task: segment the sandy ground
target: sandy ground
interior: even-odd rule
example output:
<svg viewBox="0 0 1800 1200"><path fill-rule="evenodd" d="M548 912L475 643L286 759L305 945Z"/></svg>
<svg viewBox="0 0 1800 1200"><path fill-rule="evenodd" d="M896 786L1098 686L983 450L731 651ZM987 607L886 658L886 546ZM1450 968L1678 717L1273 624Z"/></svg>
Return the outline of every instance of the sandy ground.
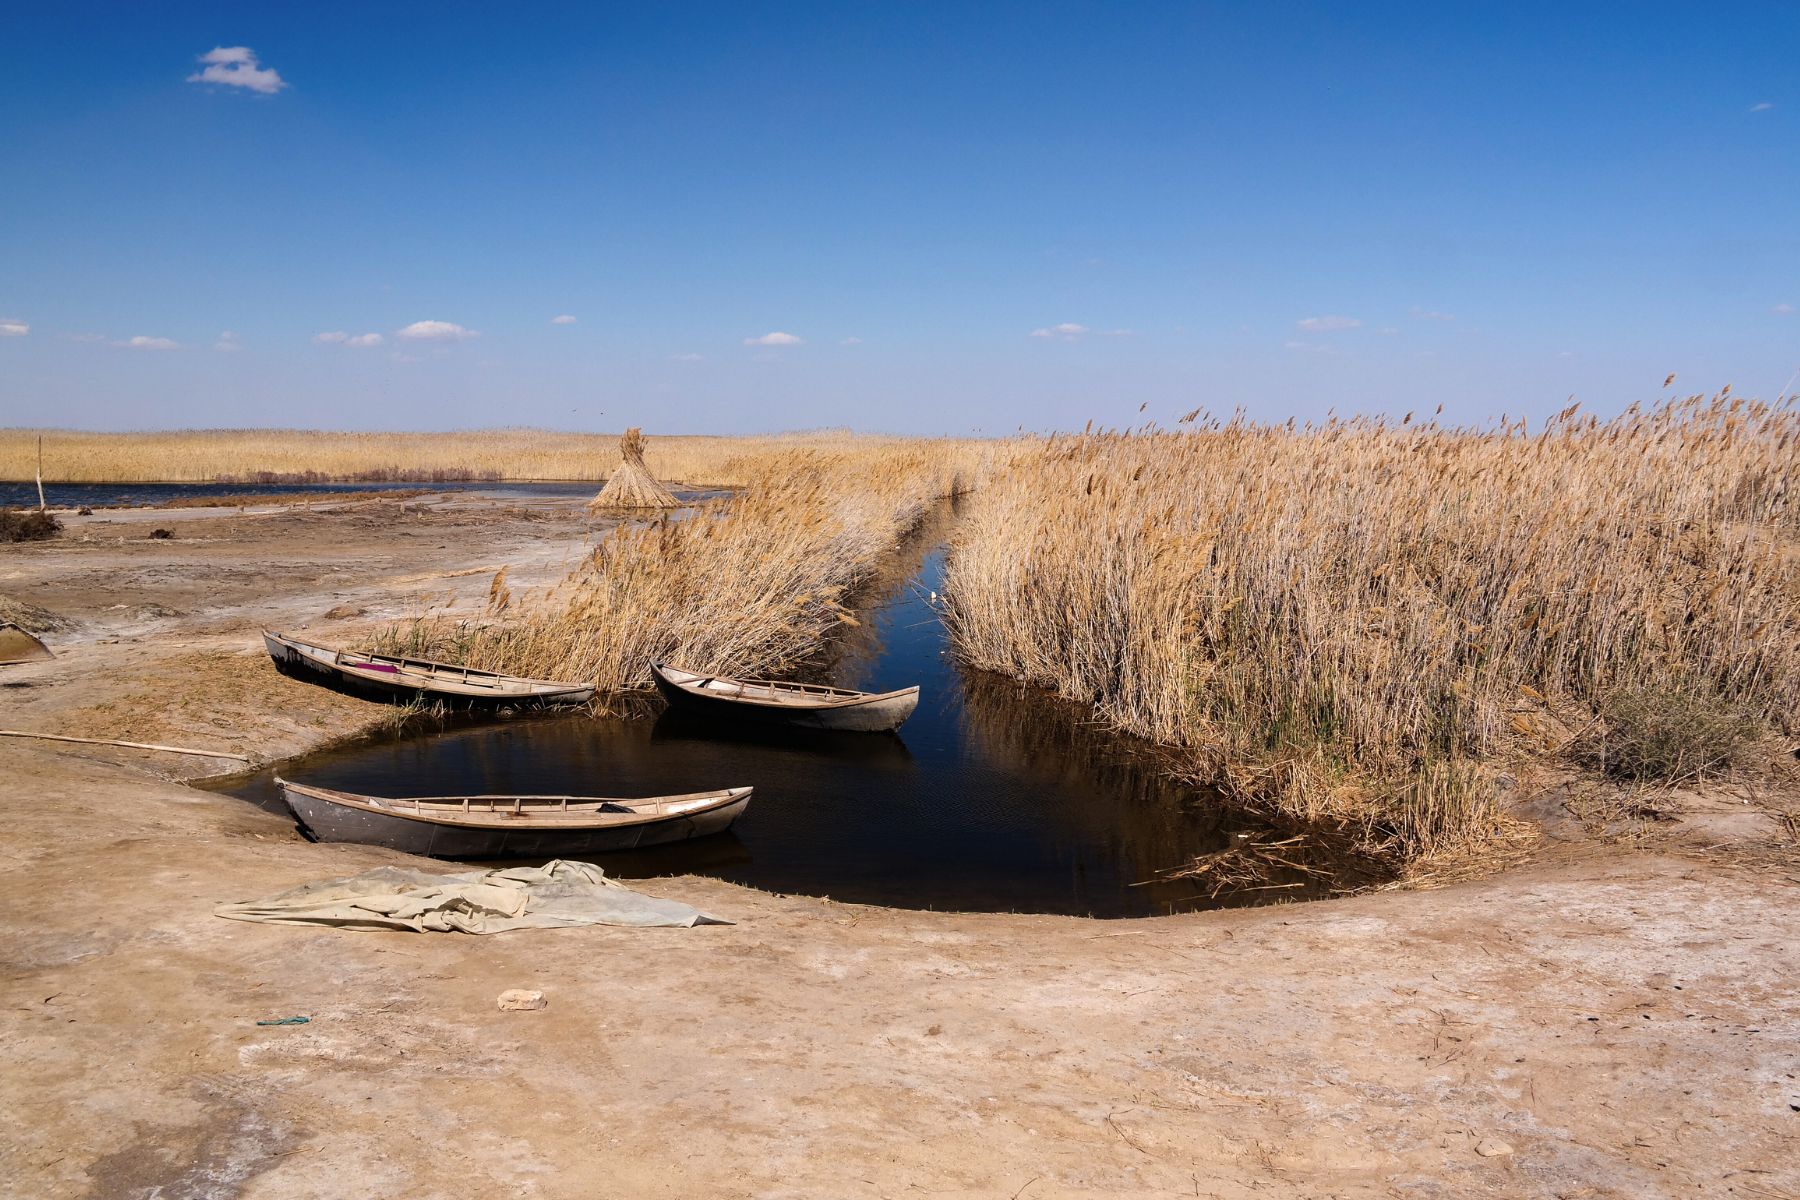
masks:
<svg viewBox="0 0 1800 1200"><path fill-rule="evenodd" d="M737 922L698 930L538 930L488 938L338 932L224 922L212 907L404 857L300 840L288 822L176 781L209 761L0 738L0 970L6 1135L0 1138L0 1194L25 1197L665 1196L1734 1197L1800 1197L1800 873L1784 831L1758 806L1716 800L1650 841L1564 843L1504 876L1435 891L1381 893L1322 903L1126 922L895 911L768 895L700 878L644 885ZM516 580L557 576L587 532L578 510L548 506L530 515L461 502L248 516L201 510L84 518L58 545L0 548L0 592L81 622L49 637L58 661L0 669L0 725L290 755L380 722L384 709L275 675L254 639L260 624L338 636L454 593L471 605L503 562ZM499 1013L496 995L517 986L547 993L543 1012ZM257 1026L293 1014L307 1025Z"/></svg>

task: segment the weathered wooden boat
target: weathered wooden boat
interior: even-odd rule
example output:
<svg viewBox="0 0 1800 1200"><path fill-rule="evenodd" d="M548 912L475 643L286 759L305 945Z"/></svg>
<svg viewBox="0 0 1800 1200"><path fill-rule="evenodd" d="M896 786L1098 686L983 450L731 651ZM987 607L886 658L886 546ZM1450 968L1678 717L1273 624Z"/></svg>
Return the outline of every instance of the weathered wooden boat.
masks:
<svg viewBox="0 0 1800 1200"><path fill-rule="evenodd" d="M531 706L584 703L595 694L592 686L512 676L421 659L376 654L353 654L305 642L264 629L264 644L277 667L291 674L325 676L358 690L388 698L430 697L456 704Z"/></svg>
<svg viewBox="0 0 1800 1200"><path fill-rule="evenodd" d="M671 704L712 718L753 720L811 729L870 732L894 731L915 711L921 690L916 686L884 693L866 693L817 685L750 679L743 680L706 676L659 663L651 664L657 687Z"/></svg>
<svg viewBox="0 0 1800 1200"><path fill-rule="evenodd" d="M553 796L479 796L388 799L298 784L276 777L286 803L300 824L318 841L370 844L438 858L560 857L639 848L687 840L726 831L746 809L754 789L745 787L691 794L635 799Z"/></svg>
<svg viewBox="0 0 1800 1200"><path fill-rule="evenodd" d="M46 660L53 658L53 653L37 638L13 622L0 622L0 665Z"/></svg>

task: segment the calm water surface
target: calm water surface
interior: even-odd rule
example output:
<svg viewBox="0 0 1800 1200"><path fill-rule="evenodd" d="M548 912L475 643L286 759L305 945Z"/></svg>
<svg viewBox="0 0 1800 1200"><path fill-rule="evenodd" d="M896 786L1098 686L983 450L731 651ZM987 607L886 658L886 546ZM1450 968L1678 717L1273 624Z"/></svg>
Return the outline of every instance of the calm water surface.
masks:
<svg viewBox="0 0 1800 1200"><path fill-rule="evenodd" d="M285 765L283 777L334 788L394 797L467 793L650 795L749 785L757 789L746 815L726 835L600 858L609 873L625 878L696 872L775 891L916 908L1128 916L1310 896L1317 886L1292 887L1299 877L1263 881L1274 888L1211 899L1190 883L1142 883L1258 827L1228 818L1206 796L1168 782L1142 751L1079 720L1074 709L995 677L958 666L946 653L945 633L929 596L940 587L948 512L935 517L893 565L889 583L823 673L844 685L873 691L922 684L920 707L897 735L796 733L704 724L670 710L653 720L596 720L583 716L522 717L361 744ZM280 809L271 771L232 784L234 794Z"/></svg>

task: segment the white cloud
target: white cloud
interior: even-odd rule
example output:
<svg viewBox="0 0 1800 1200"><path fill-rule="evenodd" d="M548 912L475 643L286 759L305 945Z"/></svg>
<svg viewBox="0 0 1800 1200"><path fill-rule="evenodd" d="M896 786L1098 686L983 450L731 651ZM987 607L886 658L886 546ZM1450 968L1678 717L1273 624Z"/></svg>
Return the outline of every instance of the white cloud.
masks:
<svg viewBox="0 0 1800 1200"><path fill-rule="evenodd" d="M1753 113L1762 112L1771 110L1775 107L1773 103L1769 102L1760 102L1750 107L1749 111Z"/></svg>
<svg viewBox="0 0 1800 1200"><path fill-rule="evenodd" d="M11 319L0 319L0 337L20 337L27 336L30 331L30 325L22 321Z"/></svg>
<svg viewBox="0 0 1800 1200"><path fill-rule="evenodd" d="M1066 322L1057 325L1033 330L1029 336L1040 339L1074 340L1092 331L1080 324Z"/></svg>
<svg viewBox="0 0 1800 1200"><path fill-rule="evenodd" d="M686 363L696 363L704 361L704 356L697 353L687 353L683 354L670 355L671 361Z"/></svg>
<svg viewBox="0 0 1800 1200"><path fill-rule="evenodd" d="M846 346L854 346L863 344L863 339L855 336L852 336L841 339L840 344Z"/></svg>
<svg viewBox="0 0 1800 1200"><path fill-rule="evenodd" d="M1337 315L1327 315L1301 319L1295 324L1298 329L1308 332L1331 332L1352 329L1361 326L1361 321L1355 318Z"/></svg>
<svg viewBox="0 0 1800 1200"><path fill-rule="evenodd" d="M460 341L480 337L479 333L454 323L434 320L421 320L413 323L396 332L396 337L406 340L435 341Z"/></svg>
<svg viewBox="0 0 1800 1200"><path fill-rule="evenodd" d="M1770 312L1777 315L1792 315L1795 311L1795 306L1786 302L1773 305Z"/></svg>
<svg viewBox="0 0 1800 1200"><path fill-rule="evenodd" d="M235 332L227 330L222 332L214 345L215 350L223 352L232 352L241 348L238 336Z"/></svg>
<svg viewBox="0 0 1800 1200"><path fill-rule="evenodd" d="M359 348L379 346L385 343L383 335L373 332L353 336L342 330L323 332L315 335L312 339L315 343L342 345Z"/></svg>
<svg viewBox="0 0 1800 1200"><path fill-rule="evenodd" d="M380 346L386 341L382 334L371 332L349 337L345 340L344 345L358 348Z"/></svg>
<svg viewBox="0 0 1800 1200"><path fill-rule="evenodd" d="M571 325L577 323L577 318L569 314L563 314L552 318L550 323L554 325Z"/></svg>
<svg viewBox="0 0 1800 1200"><path fill-rule="evenodd" d="M274 94L288 85L274 69L262 67L255 52L249 48L241 47L219 47L199 57L198 62L206 64L202 70L187 77L188 82L215 84L243 88L262 94Z"/></svg>
<svg viewBox="0 0 1800 1200"><path fill-rule="evenodd" d="M343 331L329 331L315 334L311 341L320 344L340 344L348 340L349 335Z"/></svg>
<svg viewBox="0 0 1800 1200"><path fill-rule="evenodd" d="M179 343L167 338L138 335L116 344L124 348L151 350L173 350L179 348Z"/></svg>
<svg viewBox="0 0 1800 1200"><path fill-rule="evenodd" d="M747 346L789 346L802 344L803 339L789 333L778 331L774 331L757 337L745 338L743 344Z"/></svg>

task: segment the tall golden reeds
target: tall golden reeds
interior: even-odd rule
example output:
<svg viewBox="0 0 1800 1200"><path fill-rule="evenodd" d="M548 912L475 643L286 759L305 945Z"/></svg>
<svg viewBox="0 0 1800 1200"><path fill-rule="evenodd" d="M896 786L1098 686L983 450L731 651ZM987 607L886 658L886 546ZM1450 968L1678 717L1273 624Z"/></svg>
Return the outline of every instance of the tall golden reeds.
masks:
<svg viewBox="0 0 1800 1200"><path fill-rule="evenodd" d="M66 430L0 429L0 480L30 480L36 468L38 436L43 436L45 479L52 482L115 482L120 481L301 483L353 480L384 482L441 482L449 480L604 480L621 462L618 435L505 428L434 433L279 430L196 430L105 433ZM739 438L684 436L657 437L647 451L648 466L657 478L701 484L736 485L746 481L729 467L790 447L852 452L897 440L824 429L816 432Z"/></svg>
<svg viewBox="0 0 1800 1200"><path fill-rule="evenodd" d="M1701 396L1604 422L1567 412L1535 436L1520 422L1487 433L1358 419L1302 429L1213 422L1197 432L1088 435L1017 447L1015 462L978 495L955 543L945 581L955 644L972 664L1022 677L1092 706L1117 727L1186 750L1193 770L1255 806L1358 829L1366 844L1405 859L1479 843L1502 828L1495 767L1509 752L1543 753L1568 715L1598 713L1620 688L1731 708L1790 731L1800 704L1800 550L1794 477L1800 426L1792 407Z"/></svg>
<svg viewBox="0 0 1800 1200"><path fill-rule="evenodd" d="M617 527L559 586L537 595L517 595L496 579L489 618L473 625L429 620L392 630L385 641L515 673L589 682L610 693L645 685L650 661L664 659L713 674L777 672L816 652L833 631L853 619L845 606L851 591L939 497L958 490L983 453L976 444L948 442L901 442L866 446L854 452L793 450L747 457L726 467L748 480L737 496L705 505L691 515Z"/></svg>

